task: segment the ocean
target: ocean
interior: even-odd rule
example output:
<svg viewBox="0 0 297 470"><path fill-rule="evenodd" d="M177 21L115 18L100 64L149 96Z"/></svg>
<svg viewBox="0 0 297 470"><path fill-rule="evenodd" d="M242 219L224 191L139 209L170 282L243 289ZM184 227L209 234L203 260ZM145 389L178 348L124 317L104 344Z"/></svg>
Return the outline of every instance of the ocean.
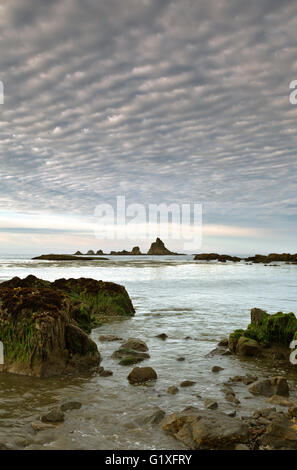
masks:
<svg viewBox="0 0 297 470"><path fill-rule="evenodd" d="M4 443L13 448L43 449L183 449L182 444L167 436L158 428L146 423L146 419L158 406L167 413L191 406L204 407L204 398L213 398L218 402L220 411L231 411L235 406L226 402L221 389L224 382L235 375L255 374L260 377L279 375L284 372L255 359L241 359L236 356L219 356L207 357L208 353L215 348L220 339L229 335L232 330L246 327L250 319L250 308L257 307L273 313L280 311L297 313L297 265L278 264L274 266L260 264L196 262L191 255L154 257L142 256L115 256L106 261L68 262L33 261L30 255L0 255L0 282L15 276L24 277L30 274L52 281L59 278L86 277L119 283L125 286L137 311L133 318L104 325L92 331L92 337L97 343L102 356L102 366L113 371L113 376L104 378L92 373L77 377L42 379L0 374L0 443ZM128 383L127 376L132 367L122 367L111 356L113 351L119 348L120 342L100 343L99 336L105 334L114 334L126 339L134 337L144 340L148 345L151 358L141 364L153 367L159 375L155 384L133 386ZM68 413L64 423L51 430L36 434L30 424L50 407L70 399L80 400L82 408ZM256 398L249 394L246 386L240 383L233 388L241 403L236 408L238 416L249 414L256 409L268 405L264 397ZM196 383L191 387L182 389L175 395L167 395L167 388L172 385L178 386L182 380L191 380ZM292 398L297 397L297 382L293 375L288 375ZM218 365L224 368L218 375L211 372L212 365ZM165 342L156 337L159 333L166 333L168 337ZM176 360L182 356L184 361Z"/></svg>

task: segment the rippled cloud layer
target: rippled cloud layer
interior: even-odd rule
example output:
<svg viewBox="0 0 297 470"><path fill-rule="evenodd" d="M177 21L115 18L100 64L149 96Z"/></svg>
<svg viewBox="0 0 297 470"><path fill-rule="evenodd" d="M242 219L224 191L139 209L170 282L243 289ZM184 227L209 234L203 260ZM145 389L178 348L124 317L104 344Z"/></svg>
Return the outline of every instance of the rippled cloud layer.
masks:
<svg viewBox="0 0 297 470"><path fill-rule="evenodd" d="M93 215L96 204L114 201L117 195L125 195L129 202L149 203L194 201L204 205L205 222L216 225L243 226L276 231L284 242L296 236L297 177L296 140L297 107L289 103L289 83L297 77L296 31L297 27L297 6L295 1L264 0L260 2L239 0L101 0L3 0L0 7L0 79L4 85L4 104L0 106L0 210L12 213L63 214L80 217Z"/></svg>

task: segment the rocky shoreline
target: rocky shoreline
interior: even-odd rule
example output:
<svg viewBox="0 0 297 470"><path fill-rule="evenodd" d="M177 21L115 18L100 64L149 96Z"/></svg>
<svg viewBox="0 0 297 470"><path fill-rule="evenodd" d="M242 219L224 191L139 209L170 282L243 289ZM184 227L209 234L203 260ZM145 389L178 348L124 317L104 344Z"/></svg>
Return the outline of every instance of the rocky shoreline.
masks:
<svg viewBox="0 0 297 470"><path fill-rule="evenodd" d="M3 343L6 356L5 364L0 366L2 371L40 377L61 376L89 370L101 377L112 378L114 371L104 369L100 363L104 353L106 343L120 342L120 346L112 353L112 359L127 370L127 382L133 387L156 383L161 379L157 368L138 365L150 358L149 348L143 339L130 337L123 339L116 335L100 335L99 340L102 345L99 352L97 345L88 335L94 327L113 319L128 318L134 315L134 307L124 287L117 284L87 279L60 279L51 283L29 275L26 279L15 278L0 284L0 339ZM297 449L297 401L290 399L290 386L285 375L273 375L263 378L249 374L244 376L237 375L220 384L224 399L233 409L227 413L219 400L207 396L203 397L204 408L194 406L185 398L186 408L170 414L159 408L144 420L143 425L156 426L189 449L265 450L276 449ZM290 363L290 342L297 337L297 319L293 313L285 314L281 312L271 315L260 309L256 308L251 310L251 322L246 329L239 329L231 332L229 338L223 338L215 349L208 354L209 358L232 355L239 358L246 357L252 360L268 360L281 363L283 370L297 371L297 366ZM62 424L71 410L80 410L81 403L75 400L51 408L30 424L35 433L45 432ZM265 408L256 408L250 416L237 416L241 404L235 388L241 385L251 397L263 396L268 403ZM166 393L174 398L195 385L195 381L184 378L179 385L170 385ZM210 373L219 376L223 368L213 364ZM167 334L161 333L156 336L166 346ZM178 357L179 362L185 358Z"/></svg>

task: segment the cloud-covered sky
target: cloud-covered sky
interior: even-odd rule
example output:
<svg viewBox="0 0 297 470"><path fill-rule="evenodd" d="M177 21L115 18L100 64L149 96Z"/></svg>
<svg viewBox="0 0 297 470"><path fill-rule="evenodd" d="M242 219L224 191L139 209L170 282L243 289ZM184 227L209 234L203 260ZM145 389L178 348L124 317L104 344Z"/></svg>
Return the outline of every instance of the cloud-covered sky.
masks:
<svg viewBox="0 0 297 470"><path fill-rule="evenodd" d="M95 206L102 203L115 204L116 195L124 195L128 203L202 203L205 228L202 250L213 249L244 253L258 251L296 251L297 106L289 102L290 82L297 79L297 3L293 0L102 0L1 0L0 5L0 79L4 85L4 104L0 105L0 251L32 249L33 245L40 251L107 247L111 249L130 248L127 243L95 240L92 225Z"/></svg>

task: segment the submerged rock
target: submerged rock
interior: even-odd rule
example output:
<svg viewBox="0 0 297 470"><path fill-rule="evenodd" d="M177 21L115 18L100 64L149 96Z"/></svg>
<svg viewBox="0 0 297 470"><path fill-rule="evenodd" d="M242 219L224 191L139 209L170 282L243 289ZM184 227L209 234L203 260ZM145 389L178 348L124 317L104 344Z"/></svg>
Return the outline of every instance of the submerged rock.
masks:
<svg viewBox="0 0 297 470"><path fill-rule="evenodd" d="M72 323L71 313L73 306L69 297L63 293L50 288L25 287L9 288L0 286L0 338L4 346L4 364L0 365L0 371L40 377L57 376L89 369L97 366L100 362L100 355L96 345L86 333Z"/></svg>
<svg viewBox="0 0 297 470"><path fill-rule="evenodd" d="M41 421L44 423L54 423L63 422L65 416L63 412L59 407L55 407L46 414L42 416L41 417Z"/></svg>
<svg viewBox="0 0 297 470"><path fill-rule="evenodd" d="M82 403L78 401L70 401L62 404L61 407L60 406L62 412L66 412L71 410L80 409L82 405Z"/></svg>
<svg viewBox="0 0 297 470"><path fill-rule="evenodd" d="M174 386L170 386L169 388L168 386L167 393L173 395L179 392L179 391L178 387Z"/></svg>
<svg viewBox="0 0 297 470"><path fill-rule="evenodd" d="M180 385L182 387L190 387L196 384L196 382L194 381L189 380L185 380L181 382Z"/></svg>

